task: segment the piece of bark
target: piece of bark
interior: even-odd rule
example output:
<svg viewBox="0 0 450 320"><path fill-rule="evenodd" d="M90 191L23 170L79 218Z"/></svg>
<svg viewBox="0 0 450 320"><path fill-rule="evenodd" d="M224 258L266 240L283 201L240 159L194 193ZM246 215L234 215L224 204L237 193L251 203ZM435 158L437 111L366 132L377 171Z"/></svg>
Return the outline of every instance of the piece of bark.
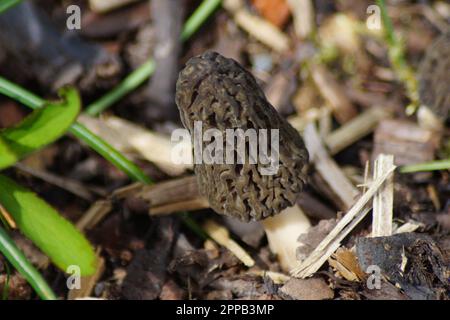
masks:
<svg viewBox="0 0 450 320"><path fill-rule="evenodd" d="M42 85L55 89L67 84L77 83L84 90L91 90L111 83L119 73L121 68L119 60L114 56L108 53L101 47L83 41L73 29L64 34L60 33L46 14L32 2L23 2L0 15L0 40L1 48L7 52L14 61L16 69L26 75L36 77Z"/></svg>
<svg viewBox="0 0 450 320"><path fill-rule="evenodd" d="M186 299L187 296L187 292L183 289L178 286L174 280L170 279L168 280L167 280L162 289L161 293L159 297L162 300L181 300Z"/></svg>
<svg viewBox="0 0 450 320"><path fill-rule="evenodd" d="M134 258L127 269L127 275L123 281L122 290L122 295L125 299L138 300L152 300L157 298L161 293L165 281L173 242L177 231L178 225L172 217L164 217L159 219L156 229L155 236L151 238L148 249L142 249L137 251Z"/></svg>
<svg viewBox="0 0 450 320"><path fill-rule="evenodd" d="M149 212L151 215L158 214L167 214L188 209L191 210L197 210L207 208L209 207L207 200L199 194L197 181L195 176L187 176L189 177L180 178L166 181L152 185L134 184L118 190L113 195L119 199L127 197L140 199L145 201L149 206Z"/></svg>
<svg viewBox="0 0 450 320"><path fill-rule="evenodd" d="M378 290L377 288L370 289L366 287L361 293L361 295L370 300L410 300L409 297L402 293L399 288L382 278L381 281L381 286Z"/></svg>
<svg viewBox="0 0 450 320"><path fill-rule="evenodd" d="M351 281L360 281L365 279L366 277L365 273L361 270L356 256L354 252L345 248L340 248L328 259L328 263L332 266L334 270L338 271L346 280Z"/></svg>
<svg viewBox="0 0 450 320"><path fill-rule="evenodd" d="M299 235L298 241L300 244L296 251L297 260L302 261L310 254L314 251L314 250L333 229L337 225L336 219L324 219L314 226L311 227L306 234Z"/></svg>
<svg viewBox="0 0 450 320"><path fill-rule="evenodd" d="M427 235L412 233L403 233L392 236L372 238L358 238L356 245L357 256L363 269L366 270L369 266L374 265L378 266L383 274L394 284L398 286L412 299L437 299L447 297L450 287L448 281L450 274L450 269L441 250L433 240Z"/></svg>
<svg viewBox="0 0 450 320"><path fill-rule="evenodd" d="M380 154L393 154L396 165L405 165L425 162L433 160L436 148L439 144L439 137L434 131L422 128L412 122L397 120L386 119L381 121L375 131L374 140L374 149L372 155L373 160Z"/></svg>
<svg viewBox="0 0 450 320"><path fill-rule="evenodd" d="M333 292L323 279L319 278L299 279L292 278L284 285L279 289L279 293L284 299L301 300L326 300L331 299L335 296Z"/></svg>

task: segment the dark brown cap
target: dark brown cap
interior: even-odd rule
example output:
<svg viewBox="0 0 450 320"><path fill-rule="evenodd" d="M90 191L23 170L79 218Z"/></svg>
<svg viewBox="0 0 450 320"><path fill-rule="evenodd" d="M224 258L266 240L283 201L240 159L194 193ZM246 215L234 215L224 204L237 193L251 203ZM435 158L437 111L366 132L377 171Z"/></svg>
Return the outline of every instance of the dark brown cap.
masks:
<svg viewBox="0 0 450 320"><path fill-rule="evenodd" d="M203 163L194 164L194 169L198 180L200 192L208 198L211 207L218 213L239 218L245 221L262 219L276 214L294 204L305 183L306 177L304 168L308 161L308 153L299 134L286 120L282 118L268 101L253 76L235 61L224 57L214 52L208 52L189 60L179 76L176 91L176 101L184 125L194 137L194 125L196 121L201 121L203 133L210 129L214 129L222 135L223 139L214 136L214 143L223 147L222 163ZM267 174L267 170L270 165L265 162L267 158L261 157L259 152L256 160L254 156L250 162L248 156L253 154L246 138L244 151L233 148L233 163L226 163L226 145L227 129L240 129L244 132L249 129L253 129L257 136L266 128L268 146L266 156L276 151L276 142L272 146L271 138L278 134L279 156L274 167L279 168L271 174ZM204 150L213 142L201 140L200 145ZM236 163L237 155L245 156L242 164ZM258 150L262 147L259 139Z"/></svg>

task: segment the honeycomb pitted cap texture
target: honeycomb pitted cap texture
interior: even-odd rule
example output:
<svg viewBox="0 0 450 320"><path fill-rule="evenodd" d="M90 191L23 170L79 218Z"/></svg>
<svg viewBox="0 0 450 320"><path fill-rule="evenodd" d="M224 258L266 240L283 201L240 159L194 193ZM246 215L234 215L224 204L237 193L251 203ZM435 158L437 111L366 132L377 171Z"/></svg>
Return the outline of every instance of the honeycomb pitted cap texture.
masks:
<svg viewBox="0 0 450 320"><path fill-rule="evenodd" d="M308 162L308 153L299 134L285 119L281 117L269 102L253 76L234 60L226 58L215 52L207 52L202 55L191 58L179 75L176 90L176 100L183 125L187 128L194 140L195 123L201 123L203 133L210 129L214 129L222 135L222 139L216 135L209 141L200 138L199 146L204 150L213 143L222 147L224 154L218 156L224 161L205 162L194 164L194 170L197 177L200 192L207 198L212 209L218 213L234 217L244 221L259 220L276 214L294 204L306 181L305 167ZM226 161L225 154L229 152L230 144L226 141L230 129L245 132L254 131L258 137L263 130L267 133L266 158L260 156L259 150L264 147L259 139L257 158L255 157L247 135L242 136L245 148L239 149L239 143L233 144L233 164ZM267 162L274 151L278 156L277 161L272 162L272 168L278 168L271 174L261 173L270 166ZM239 154L244 161L237 162ZM276 151L276 140L279 145ZM196 142L192 142L195 150ZM272 140L277 134L278 139ZM217 153L210 153L215 157Z"/></svg>

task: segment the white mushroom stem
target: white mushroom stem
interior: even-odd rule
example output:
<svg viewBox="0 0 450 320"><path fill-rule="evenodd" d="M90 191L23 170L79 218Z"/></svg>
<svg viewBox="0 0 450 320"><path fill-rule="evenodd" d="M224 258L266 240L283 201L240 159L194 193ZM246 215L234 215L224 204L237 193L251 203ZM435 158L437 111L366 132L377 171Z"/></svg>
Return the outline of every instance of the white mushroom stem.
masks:
<svg viewBox="0 0 450 320"><path fill-rule="evenodd" d="M278 256L279 261L284 271L288 272L298 266L299 262L296 257L296 251L299 244L297 240L300 235L307 232L311 224L307 217L299 206L295 204L295 206L287 208L277 215L266 219L262 221L268 240L271 251Z"/></svg>

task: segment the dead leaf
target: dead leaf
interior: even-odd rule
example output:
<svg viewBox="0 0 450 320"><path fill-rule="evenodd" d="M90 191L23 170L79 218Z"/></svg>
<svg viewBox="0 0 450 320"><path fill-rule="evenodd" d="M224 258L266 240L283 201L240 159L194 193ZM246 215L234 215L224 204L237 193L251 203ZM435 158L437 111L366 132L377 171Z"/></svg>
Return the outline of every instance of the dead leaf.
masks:
<svg viewBox="0 0 450 320"><path fill-rule="evenodd" d="M289 18L290 14L290 9L286 1L287 0L252 0L253 5L262 16L267 20L276 26L282 28L287 22Z"/></svg>

